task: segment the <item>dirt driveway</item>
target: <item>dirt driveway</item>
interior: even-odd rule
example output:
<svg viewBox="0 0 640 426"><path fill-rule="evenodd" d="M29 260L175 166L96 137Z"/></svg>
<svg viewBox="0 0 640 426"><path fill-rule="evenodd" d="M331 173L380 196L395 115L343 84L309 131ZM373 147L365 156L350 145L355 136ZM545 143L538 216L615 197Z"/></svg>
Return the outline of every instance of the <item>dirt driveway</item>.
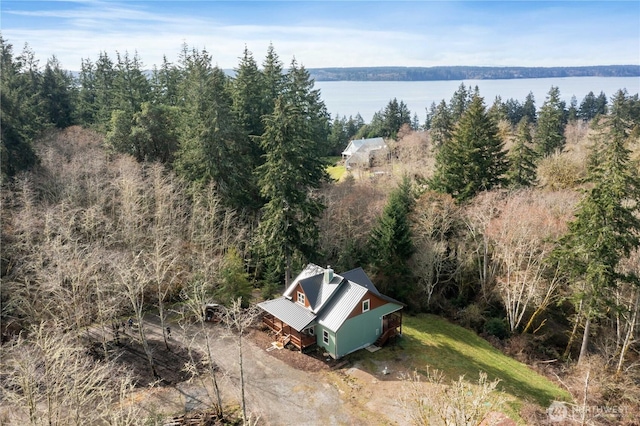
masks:
<svg viewBox="0 0 640 426"><path fill-rule="evenodd" d="M339 369L333 370L322 362L302 354L284 349L277 353L267 350L270 345L270 339L266 333L254 329L243 341L243 361L245 377L247 412L259 418L258 424L267 425L378 425L403 424L403 412L392 397L397 396L397 380L384 381L359 369L357 365L347 365ZM141 391L138 399L149 413L179 413L211 405L212 384L192 381ZM212 324L205 329L209 335L214 359L219 368L219 384L225 404L239 404L240 398L239 362L237 336L229 334L222 326ZM181 328L176 324L172 324L171 345L190 346L203 350L205 338L197 333L196 328ZM150 339L162 340L162 333L156 316L149 316L144 327Z"/></svg>

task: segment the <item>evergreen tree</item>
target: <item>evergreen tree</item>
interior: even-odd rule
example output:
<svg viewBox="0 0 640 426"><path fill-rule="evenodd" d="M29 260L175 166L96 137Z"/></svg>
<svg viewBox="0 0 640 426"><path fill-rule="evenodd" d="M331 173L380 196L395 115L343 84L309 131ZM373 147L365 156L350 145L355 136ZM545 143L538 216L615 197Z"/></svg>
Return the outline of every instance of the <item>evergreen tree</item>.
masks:
<svg viewBox="0 0 640 426"><path fill-rule="evenodd" d="M511 124L512 126L516 126L524 116L524 109L518 100L511 98L504 103L504 107L507 119Z"/></svg>
<svg viewBox="0 0 640 426"><path fill-rule="evenodd" d="M293 102L291 97L280 96L276 101L273 113L265 117L265 131L260 139L262 148L265 152L265 162L257 170L261 194L266 200L258 230L258 249L273 280L285 276L285 281L288 285L290 278L290 266L293 259L308 259L315 252L318 236L317 220L323 209L321 202L312 196L312 190L319 188L322 182L329 179L319 153L319 143L314 134L313 126L308 126L309 118L303 109Z"/></svg>
<svg viewBox="0 0 640 426"><path fill-rule="evenodd" d="M527 117L529 122L533 124L537 123L537 115L534 96L532 92L529 92L522 107L522 114L520 118L514 124L518 122L523 117Z"/></svg>
<svg viewBox="0 0 640 426"><path fill-rule="evenodd" d="M404 124L411 124L411 117L409 109L403 101L398 102L396 98L392 100L390 100L384 110L382 118L383 124L382 132L381 136L395 139L398 131Z"/></svg>
<svg viewBox="0 0 640 426"><path fill-rule="evenodd" d="M4 182L7 177L15 175L19 171L27 169L36 164L37 158L32 147L32 140L40 129L37 113L34 107L33 94L30 86L25 80L20 59L13 56L13 46L5 42L0 35L0 118L1 144L0 158L1 174L0 179Z"/></svg>
<svg viewBox="0 0 640 426"><path fill-rule="evenodd" d="M325 156L329 153L328 138L330 130L330 116L327 111L326 107L320 96L320 90L314 88L314 82L309 73L303 65L298 65L297 61L293 59L286 77L286 82L284 94L288 102L296 106L305 118L305 123L308 128L309 135L314 141L318 150L317 156Z"/></svg>
<svg viewBox="0 0 640 426"><path fill-rule="evenodd" d="M73 106L75 99L75 90L71 74L61 69L60 64L55 56L48 60L43 75L41 92L44 99L44 112L48 122L59 128L65 128L73 124L74 118Z"/></svg>
<svg viewBox="0 0 640 426"><path fill-rule="evenodd" d="M412 193L410 179L405 175L399 186L391 193L381 216L372 229L368 246L375 279L381 292L406 302L413 289L410 287L411 279L411 270L407 264L414 251L409 220L409 215L415 203Z"/></svg>
<svg viewBox="0 0 640 426"><path fill-rule="evenodd" d="M220 285L215 292L215 299L225 306L229 306L234 302L241 298L242 308L247 308L251 299L252 293L252 286L249 277L244 268L244 262L238 250L233 247L225 254L221 270L221 281Z"/></svg>
<svg viewBox="0 0 640 426"><path fill-rule="evenodd" d="M115 106L114 99L114 83L116 72L113 63L106 52L101 52L97 61L96 61L93 75L94 101L94 112L95 110L94 123L97 128L102 130L106 129L111 119L111 114Z"/></svg>
<svg viewBox="0 0 640 426"><path fill-rule="evenodd" d="M557 87L552 86L539 114L536 133L534 139L537 153L542 157L547 156L555 152L563 149L566 141L564 134L564 130L566 122L565 117L564 103L560 101L560 93Z"/></svg>
<svg viewBox="0 0 640 426"><path fill-rule="evenodd" d="M77 79L78 92L77 103L75 110L76 116L76 121L83 126L91 126L96 123L97 111L96 70L95 66L90 59L83 59L81 63L81 69Z"/></svg>
<svg viewBox="0 0 640 426"><path fill-rule="evenodd" d="M501 185L504 181L504 176L508 166L503 142L499 139L497 126L487 114L481 97L476 95L456 126L449 142L444 143L436 153L436 169L430 185L434 190L452 195L459 202L470 199L478 193Z"/></svg>
<svg viewBox="0 0 640 426"><path fill-rule="evenodd" d="M454 93L449 104L450 115L453 122L456 123L462 116L466 110L470 103L473 97L470 86L468 89L462 82L455 93Z"/></svg>
<svg viewBox="0 0 640 426"><path fill-rule="evenodd" d="M567 112L568 121L570 122L574 122L578 119L578 115L577 100L575 96L572 96L569 108Z"/></svg>
<svg viewBox="0 0 640 426"><path fill-rule="evenodd" d="M131 153L140 161L158 161L164 163L171 163L178 148L178 144L179 112L177 108L167 105L146 102L141 105L141 111L134 114L130 135L134 149Z"/></svg>
<svg viewBox="0 0 640 426"><path fill-rule="evenodd" d="M181 69L169 62L165 56L163 56L163 62L160 68L154 67L150 85L151 89L153 102L157 104L162 104L168 106L178 106L180 101L180 96L179 91L182 78L182 74Z"/></svg>
<svg viewBox="0 0 640 426"><path fill-rule="evenodd" d="M446 103L443 99L435 109L431 116L430 125L430 134L432 143L434 147L440 147L447 143L450 140L454 125L454 122Z"/></svg>
<svg viewBox="0 0 640 426"><path fill-rule="evenodd" d="M239 66L235 69L236 75L232 81L233 111L242 132L240 144L242 155L246 157L246 166L252 171L262 163L264 152L260 146L259 138L264 131L263 117L271 112L270 108L271 102L266 102L264 95L266 90L263 75L260 71L250 51L245 47ZM252 174L247 177L247 192L253 201L250 207L258 209L260 203L259 192L255 176Z"/></svg>
<svg viewBox="0 0 640 426"><path fill-rule="evenodd" d="M180 88L181 96L185 101L182 111L182 121L179 133L180 145L174 165L178 172L192 182L203 184L214 182L218 192L226 205L240 210L252 206L253 200L250 192L251 170L247 165L247 159L243 152L241 130L232 111L232 100L228 78L220 68L211 66L211 58L206 51L191 50L183 59L185 76Z"/></svg>
<svg viewBox="0 0 640 426"><path fill-rule="evenodd" d="M493 105L489 108L488 113L492 120L497 123L503 121L509 120L507 107L505 103L503 103L501 98L498 94L494 100Z"/></svg>
<svg viewBox="0 0 640 426"><path fill-rule="evenodd" d="M120 109L133 114L141 110L142 103L150 101L151 95L151 86L148 80L143 73L143 65L137 53L131 58L127 51L123 56L117 53L117 60L113 82L113 91L111 94L114 104L114 109Z"/></svg>
<svg viewBox="0 0 640 426"><path fill-rule="evenodd" d="M536 162L536 154L532 147L533 140L531 130L531 126L528 121L527 117L523 117L517 128L515 142L513 146L507 155L509 167L506 177L510 186L515 187L526 187L535 184L537 171Z"/></svg>
<svg viewBox="0 0 640 426"><path fill-rule="evenodd" d="M598 124L596 138L590 158L591 165L587 178L588 188L583 199L579 202L575 218L569 225L569 231L562 239L554 254L562 269L568 272L571 282L576 283L574 290L574 299L578 313L577 321L583 321L584 325L579 362L583 359L588 349L591 323L614 304L613 296L619 283L639 278L622 274L618 268L619 261L640 244L640 220L637 215L640 210L640 184L635 167L630 160L630 152L627 147L629 127L617 112L615 102L610 117Z"/></svg>
<svg viewBox="0 0 640 426"><path fill-rule="evenodd" d="M267 51L267 54L263 62L263 84L264 84L262 105L263 107L263 115L270 114L273 112L276 99L284 92L286 78L283 69L283 65L274 49L273 45L270 44Z"/></svg>

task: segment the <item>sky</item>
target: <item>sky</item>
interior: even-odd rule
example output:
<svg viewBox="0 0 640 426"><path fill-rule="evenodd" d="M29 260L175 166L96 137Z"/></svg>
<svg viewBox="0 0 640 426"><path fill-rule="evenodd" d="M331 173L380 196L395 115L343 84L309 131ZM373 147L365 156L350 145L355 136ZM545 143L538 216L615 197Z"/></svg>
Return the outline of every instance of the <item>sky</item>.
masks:
<svg viewBox="0 0 640 426"><path fill-rule="evenodd" d="M570 66L640 64L640 1L595 1L585 0L563 1L348 1L172 1L164 0L128 1L84 0L62 1L1 0L0 5L0 28L3 39L19 53L27 42L41 63L54 55L66 70L79 70L83 59L96 60L101 51L114 58L117 53L138 53L146 69L161 64L164 56L171 62L176 62L183 44L209 52L218 66L227 69L236 67L246 46L260 64L270 43L286 66L293 58L308 68L331 67L392 66Z"/></svg>

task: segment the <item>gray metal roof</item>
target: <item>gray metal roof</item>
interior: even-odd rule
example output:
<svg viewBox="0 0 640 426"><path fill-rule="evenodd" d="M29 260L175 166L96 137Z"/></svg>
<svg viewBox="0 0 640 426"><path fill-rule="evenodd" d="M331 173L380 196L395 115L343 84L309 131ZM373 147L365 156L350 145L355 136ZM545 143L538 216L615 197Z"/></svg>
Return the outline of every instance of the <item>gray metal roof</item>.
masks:
<svg viewBox="0 0 640 426"><path fill-rule="evenodd" d="M278 298L259 303L258 306L267 312L275 316L298 331L302 331L307 326L316 318L316 315L308 309L299 304L284 297Z"/></svg>
<svg viewBox="0 0 640 426"><path fill-rule="evenodd" d="M284 292L283 296L291 298L293 290L300 281L306 278L320 274L323 274L325 269L319 266L312 263L309 263L298 275Z"/></svg>
<svg viewBox="0 0 640 426"><path fill-rule="evenodd" d="M380 293L364 271L361 267L356 268L341 274L344 278L365 287L375 295L380 295Z"/></svg>
<svg viewBox="0 0 640 426"><path fill-rule="evenodd" d="M326 306L318 316L317 321L320 324L334 332L338 330L362 298L368 292L367 288L350 281L344 281L342 285Z"/></svg>

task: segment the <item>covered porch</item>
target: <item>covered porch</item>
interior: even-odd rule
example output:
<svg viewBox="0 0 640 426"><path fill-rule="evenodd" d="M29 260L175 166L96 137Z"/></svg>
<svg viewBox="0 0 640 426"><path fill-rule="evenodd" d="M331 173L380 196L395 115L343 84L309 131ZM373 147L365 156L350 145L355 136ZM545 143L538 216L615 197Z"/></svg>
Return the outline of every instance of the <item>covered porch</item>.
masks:
<svg viewBox="0 0 640 426"><path fill-rule="evenodd" d="M294 328L274 315L266 312L262 319L263 323L275 334L276 341L285 346L290 343L302 352L306 349L316 345L316 337L304 331L298 331Z"/></svg>
<svg viewBox="0 0 640 426"><path fill-rule="evenodd" d="M391 339L397 336L402 336L402 310L400 310L383 316L382 321L382 332L374 344L376 346L381 347Z"/></svg>

